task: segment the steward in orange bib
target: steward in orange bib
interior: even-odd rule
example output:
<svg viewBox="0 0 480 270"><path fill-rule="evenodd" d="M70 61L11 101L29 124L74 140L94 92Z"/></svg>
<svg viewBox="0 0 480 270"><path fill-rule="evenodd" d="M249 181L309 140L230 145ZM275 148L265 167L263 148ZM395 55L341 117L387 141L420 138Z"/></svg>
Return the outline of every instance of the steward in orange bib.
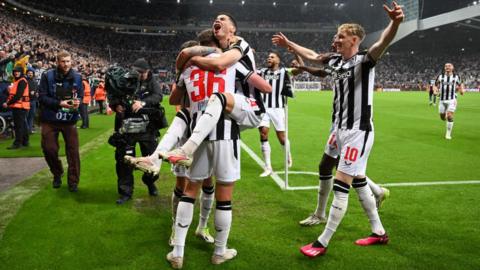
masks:
<svg viewBox="0 0 480 270"><path fill-rule="evenodd" d="M91 101L91 88L89 83L85 74L82 74L82 83L84 90L84 96L82 102L79 106L79 110L82 121L81 129L89 128L89 116L88 107Z"/></svg>
<svg viewBox="0 0 480 270"><path fill-rule="evenodd" d="M22 146L29 147L29 136L27 127L26 122L26 116L30 108L30 103L28 81L23 75L23 67L15 67L12 73L13 73L14 81L9 90L9 95L7 99L7 102L3 104L4 108L9 107L12 111L15 129L15 139L12 145L6 149L10 149L8 150L21 148Z"/></svg>

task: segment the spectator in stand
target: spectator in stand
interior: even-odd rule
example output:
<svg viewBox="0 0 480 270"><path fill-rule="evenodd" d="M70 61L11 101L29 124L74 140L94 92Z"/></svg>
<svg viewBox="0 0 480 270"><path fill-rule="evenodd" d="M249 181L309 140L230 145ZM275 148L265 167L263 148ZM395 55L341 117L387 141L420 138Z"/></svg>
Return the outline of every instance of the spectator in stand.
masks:
<svg viewBox="0 0 480 270"><path fill-rule="evenodd" d="M82 119L82 124L80 128L84 129L89 128L89 116L88 107L91 101L91 93L90 95L91 89L89 83L85 74L82 74L82 82L84 90L84 96L79 108L81 117Z"/></svg>
<svg viewBox="0 0 480 270"><path fill-rule="evenodd" d="M2 104L7 101L8 92L8 88L10 84L9 73L8 75L7 69L7 65L12 62L14 58L13 54L7 55L6 51L0 50L0 103Z"/></svg>
<svg viewBox="0 0 480 270"><path fill-rule="evenodd" d="M30 105L30 109L27 115L27 125L28 133L32 134L33 133L35 132L34 123L34 121L36 114L38 106L38 84L35 78L35 73L33 68L29 67L27 70L27 74L26 78L28 82L29 88Z"/></svg>
<svg viewBox="0 0 480 270"><path fill-rule="evenodd" d="M98 105L99 109L99 114L103 114L104 104L106 101L106 95L105 84L103 79L101 79L95 91L95 93L93 97Z"/></svg>

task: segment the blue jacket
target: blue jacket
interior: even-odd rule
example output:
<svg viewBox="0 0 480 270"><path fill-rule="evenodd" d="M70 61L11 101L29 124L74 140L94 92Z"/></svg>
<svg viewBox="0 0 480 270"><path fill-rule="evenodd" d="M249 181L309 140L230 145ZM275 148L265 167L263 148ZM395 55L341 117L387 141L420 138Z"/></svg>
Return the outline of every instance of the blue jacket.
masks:
<svg viewBox="0 0 480 270"><path fill-rule="evenodd" d="M39 87L39 101L41 110L40 115L40 120L44 122L57 122L74 124L79 118L78 110L70 111L66 111L60 106L61 98L57 97L58 91L60 88L71 90L71 92L75 93L77 99L82 100L84 93L83 85L81 79L81 75L72 69L65 75L62 74L55 69L50 69L42 74Z"/></svg>

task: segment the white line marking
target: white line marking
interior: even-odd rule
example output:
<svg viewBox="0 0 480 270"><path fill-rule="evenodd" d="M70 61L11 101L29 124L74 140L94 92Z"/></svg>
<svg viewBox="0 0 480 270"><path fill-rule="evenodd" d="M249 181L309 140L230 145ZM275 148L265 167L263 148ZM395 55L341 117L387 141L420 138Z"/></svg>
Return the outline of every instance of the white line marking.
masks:
<svg viewBox="0 0 480 270"><path fill-rule="evenodd" d="M244 145L243 141L240 141L241 146L250 156L261 168L264 168L265 164L261 159L261 158L256 155L251 148L249 148L245 143ZM283 190L285 186L285 182L280 178L276 172L273 172L270 176L281 189Z"/></svg>
<svg viewBox="0 0 480 270"><path fill-rule="evenodd" d="M445 185L450 185L471 184L480 184L480 180L461 180L457 181L444 181L424 182L413 182L407 183L409 182L399 183L391 183L379 184L382 186L388 187L409 186L424 186Z"/></svg>
<svg viewBox="0 0 480 270"><path fill-rule="evenodd" d="M420 182L410 182L388 183L377 183L381 186L388 187L404 187L425 186L448 185L473 184L480 184L480 180L460 180L456 181L442 181ZM260 167L264 168L265 165L261 158L257 156L254 151L241 141L241 146ZM278 176L286 173L283 170L278 172L273 172L270 176L281 189L285 191L285 183L283 179ZM320 188L317 186L298 186L294 187L288 186L286 190L311 190ZM295 171L289 171L288 174L298 174L313 175L317 176L319 172Z"/></svg>

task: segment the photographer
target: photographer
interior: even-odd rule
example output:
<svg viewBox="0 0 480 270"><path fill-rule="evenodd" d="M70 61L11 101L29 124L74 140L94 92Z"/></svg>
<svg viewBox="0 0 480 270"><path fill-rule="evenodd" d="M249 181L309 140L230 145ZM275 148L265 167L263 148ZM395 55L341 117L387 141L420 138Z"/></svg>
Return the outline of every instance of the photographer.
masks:
<svg viewBox="0 0 480 270"><path fill-rule="evenodd" d="M115 134L109 139L109 143L117 148L115 152L118 191L120 196L116 203L122 204L130 200L133 193L134 184L133 177L133 168L129 167L124 161L124 155L135 156L135 144L139 143L142 156L147 156L153 153L157 146L157 138L159 135L159 129L166 127L164 112L160 104L162 100L162 94L159 84L153 78L149 65L145 59L142 58L135 61L132 67L132 70L121 76L124 79L128 78L128 83L119 87L111 75L113 71L107 72L106 88L111 109L116 112L115 123ZM147 185L150 196L157 196L158 192L154 182L159 178L150 174L143 174L142 181Z"/></svg>
<svg viewBox="0 0 480 270"><path fill-rule="evenodd" d="M62 164L58 156L59 145L58 140L59 133L61 132L66 145L66 153L68 165L68 187L70 192L77 192L80 173L79 141L76 123L79 118L78 108L83 97L84 92L80 74L79 74L71 68L72 64L71 56L67 51L62 51L57 54L57 68L48 70L42 74L39 89L40 116L41 126L41 144L45 159L54 177L53 182L53 188L60 188L62 181L63 169Z"/></svg>

